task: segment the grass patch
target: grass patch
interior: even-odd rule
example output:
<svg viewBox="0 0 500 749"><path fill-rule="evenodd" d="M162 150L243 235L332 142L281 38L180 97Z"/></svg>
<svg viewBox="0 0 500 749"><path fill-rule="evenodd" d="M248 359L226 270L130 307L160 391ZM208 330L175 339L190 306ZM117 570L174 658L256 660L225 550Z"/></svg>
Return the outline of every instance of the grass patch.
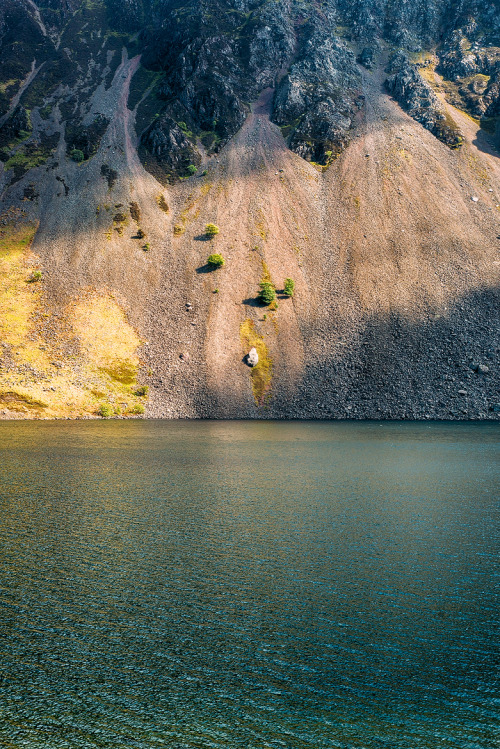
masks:
<svg viewBox="0 0 500 749"><path fill-rule="evenodd" d="M5 169L14 169L14 175L12 182L18 181L29 170L43 165L52 154L57 146L59 138L58 134L42 137L39 142L30 142L20 146L17 150L5 163Z"/></svg>
<svg viewBox="0 0 500 749"><path fill-rule="evenodd" d="M108 295L91 291L55 316L59 326L55 334L52 326L46 327L46 323L53 318L53 311L44 297L43 284L26 282L38 259L29 250L37 227L23 222L19 210L15 217L4 213L0 218L0 352L0 409L21 414L27 418L49 418L67 416L95 415L102 404L110 404L114 413L133 413L136 406L144 401L146 393L138 395L137 375L139 362L136 352L140 341L117 302Z"/></svg>
<svg viewBox="0 0 500 749"><path fill-rule="evenodd" d="M92 295L87 299L79 302L72 309L72 325L80 339L82 351L90 364L107 375L113 382L129 386L133 384L137 375L138 359L135 352L140 344L140 339L128 323L122 310L113 298L107 295Z"/></svg>
<svg viewBox="0 0 500 749"><path fill-rule="evenodd" d="M251 369L252 391L257 405L262 406L270 390L272 379L272 361L269 356L264 340L257 332L253 321L247 318L240 324L240 338L245 355L254 346L257 351L259 360L257 365Z"/></svg>
<svg viewBox="0 0 500 749"><path fill-rule="evenodd" d="M146 69L140 64L132 79L130 85L127 106L129 110L133 111L148 90L164 76L163 72L158 72Z"/></svg>
<svg viewBox="0 0 500 749"><path fill-rule="evenodd" d="M33 295L31 288L26 284L27 268L30 258L28 252L30 246L36 232L36 226L19 224L15 226L9 225L0 229L0 337L3 343L9 347L14 357L27 338L30 327L30 316L33 310L39 293L38 288Z"/></svg>
<svg viewBox="0 0 500 749"><path fill-rule="evenodd" d="M0 391L0 405L5 407L10 411L19 412L34 411L39 412L47 407L47 403L36 399L25 393L15 390L7 390L5 391Z"/></svg>

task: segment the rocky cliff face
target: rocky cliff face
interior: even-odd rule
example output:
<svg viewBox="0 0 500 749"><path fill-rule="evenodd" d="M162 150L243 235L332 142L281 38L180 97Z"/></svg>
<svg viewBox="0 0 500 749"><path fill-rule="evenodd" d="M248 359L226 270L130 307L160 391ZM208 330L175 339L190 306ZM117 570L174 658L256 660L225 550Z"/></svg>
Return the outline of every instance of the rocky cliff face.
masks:
<svg viewBox="0 0 500 749"><path fill-rule="evenodd" d="M326 165L330 158L343 150L348 143L355 115L362 105L360 93L360 76L356 67L353 53L344 42L336 39L330 24L330 28L316 28L304 45L299 57L278 85L274 99L272 120L282 127L290 148L302 157Z"/></svg>
<svg viewBox="0 0 500 749"><path fill-rule="evenodd" d="M3 0L0 13L0 410L6 416L148 415L169 417L500 418L498 293L500 58L500 21L497 3L489 0L327 0L319 5L291 1L211 0ZM257 297L261 282L277 291L270 305ZM219 269L206 261L213 252L226 260ZM259 354L254 368L244 364L250 348ZM285 292L287 277L295 282L293 297ZM218 224L219 234L207 236L208 223Z"/></svg>
<svg viewBox="0 0 500 749"><path fill-rule="evenodd" d="M386 81L386 87L391 94L415 120L419 122L445 144L452 148L457 148L461 146L463 139L461 132L452 118L448 116L445 108L434 92L430 84L422 78L417 67L411 64L407 57L401 53L397 53L390 59L387 71L389 75Z"/></svg>

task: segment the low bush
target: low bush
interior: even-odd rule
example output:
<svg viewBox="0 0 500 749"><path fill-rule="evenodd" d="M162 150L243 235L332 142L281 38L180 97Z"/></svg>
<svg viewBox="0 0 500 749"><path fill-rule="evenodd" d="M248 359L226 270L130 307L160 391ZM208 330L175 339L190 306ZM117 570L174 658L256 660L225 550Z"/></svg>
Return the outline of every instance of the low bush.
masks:
<svg viewBox="0 0 500 749"><path fill-rule="evenodd" d="M129 413L134 414L140 415L145 413L145 407L141 404L136 404L130 409Z"/></svg>
<svg viewBox="0 0 500 749"><path fill-rule="evenodd" d="M78 163L84 162L83 161L85 157L83 152L79 149L72 149L70 153L70 156L72 160Z"/></svg>
<svg viewBox="0 0 500 749"><path fill-rule="evenodd" d="M284 283L284 287L283 292L286 296L291 297L293 297L294 292L295 284L294 280L291 278L285 278Z"/></svg>
<svg viewBox="0 0 500 749"><path fill-rule="evenodd" d="M167 202L163 194L161 194L157 196L156 201L160 209L166 213L170 212L169 211L169 207Z"/></svg>
<svg viewBox="0 0 500 749"><path fill-rule="evenodd" d="M210 255L207 259L207 264L215 268L219 268L225 265L225 260L221 254L215 253Z"/></svg>
<svg viewBox="0 0 500 749"><path fill-rule="evenodd" d="M276 290L274 285L269 281L264 280L260 284L260 290L258 296L259 299L263 304L270 305L276 300Z"/></svg>
<svg viewBox="0 0 500 749"><path fill-rule="evenodd" d="M149 391L149 387L146 385L141 385L143 386L139 386L134 392L134 395L142 397L147 395Z"/></svg>
<svg viewBox="0 0 500 749"><path fill-rule="evenodd" d="M191 164L187 167L188 174L192 176L197 173L197 168L195 165Z"/></svg>
<svg viewBox="0 0 500 749"><path fill-rule="evenodd" d="M42 280L42 272L39 270L34 270L31 274L28 280L29 283L32 283L37 282Z"/></svg>
<svg viewBox="0 0 500 749"><path fill-rule="evenodd" d="M218 226L212 223L208 223L205 227L205 232L207 236L211 238L219 234L220 230Z"/></svg>
<svg viewBox="0 0 500 749"><path fill-rule="evenodd" d="M109 418L114 415L114 410L112 406L107 403L103 403L105 404L101 404L98 411L98 415L99 415L103 418Z"/></svg>

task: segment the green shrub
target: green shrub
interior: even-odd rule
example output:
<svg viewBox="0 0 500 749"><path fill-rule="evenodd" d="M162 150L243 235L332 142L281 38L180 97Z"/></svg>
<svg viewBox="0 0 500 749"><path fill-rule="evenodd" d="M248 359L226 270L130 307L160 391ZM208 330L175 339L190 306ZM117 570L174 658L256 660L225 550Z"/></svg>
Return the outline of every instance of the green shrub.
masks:
<svg viewBox="0 0 500 749"><path fill-rule="evenodd" d="M291 278L285 278L284 283L284 287L283 292L286 296L291 297L293 297L294 292L295 284L294 280Z"/></svg>
<svg viewBox="0 0 500 749"><path fill-rule="evenodd" d="M112 406L108 403L103 403L105 404L101 404L98 411L98 415L99 415L103 418L109 418L114 415L114 410Z"/></svg>
<svg viewBox="0 0 500 749"><path fill-rule="evenodd" d="M151 246L150 243L146 242L142 247L143 251L147 252L148 251L149 251Z"/></svg>
<svg viewBox="0 0 500 749"><path fill-rule="evenodd" d="M258 295L259 300L264 304L269 305L276 301L276 293L275 286L271 282L263 280L260 284L260 291Z"/></svg>
<svg viewBox="0 0 500 749"><path fill-rule="evenodd" d="M32 283L37 282L42 280L42 272L39 270L34 270L28 280L29 283Z"/></svg>
<svg viewBox="0 0 500 749"><path fill-rule="evenodd" d="M134 392L134 395L142 397L147 395L149 391L149 387L146 385L141 385L143 386L139 386Z"/></svg>
<svg viewBox="0 0 500 749"><path fill-rule="evenodd" d="M145 412L145 407L141 404L136 404L128 411L132 414L144 414Z"/></svg>
<svg viewBox="0 0 500 749"><path fill-rule="evenodd" d="M193 138L194 136L193 132L189 130L189 129L186 123L182 121L178 122L177 123L177 124L180 129L187 138Z"/></svg>
<svg viewBox="0 0 500 749"><path fill-rule="evenodd" d="M78 163L81 163L84 159L84 152L79 149L72 149L70 153L70 156L72 160Z"/></svg>
<svg viewBox="0 0 500 749"><path fill-rule="evenodd" d="M215 253L208 256L207 260L207 264L214 267L215 268L219 268L225 265L225 260L221 254Z"/></svg>
<svg viewBox="0 0 500 749"><path fill-rule="evenodd" d="M197 168L195 165L191 164L187 167L188 174L192 176L193 175L197 173Z"/></svg>
<svg viewBox="0 0 500 749"><path fill-rule="evenodd" d="M211 238L219 234L220 230L218 226L212 223L208 223L205 228L205 232L207 236Z"/></svg>

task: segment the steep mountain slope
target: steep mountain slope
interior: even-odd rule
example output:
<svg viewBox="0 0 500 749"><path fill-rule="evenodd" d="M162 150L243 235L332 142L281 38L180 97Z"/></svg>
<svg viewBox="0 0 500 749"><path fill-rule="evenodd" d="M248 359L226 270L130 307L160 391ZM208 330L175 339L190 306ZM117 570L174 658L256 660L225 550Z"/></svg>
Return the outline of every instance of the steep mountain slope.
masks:
<svg viewBox="0 0 500 749"><path fill-rule="evenodd" d="M493 4L448 2L328 4L313 7L288 3L76 2L9 0L0 16L1 84L0 261L3 265L0 292L0 409L5 417L77 416L145 413L153 417L500 418L499 313L500 160L494 143L498 101L498 11ZM263 306L256 297L263 278L278 288L278 305ZM461 91L479 78L488 80L469 101ZM211 252L222 253L226 264L216 271L205 262ZM243 359L253 345L259 351L259 364L251 370ZM483 129L467 112L484 100ZM473 47L476 72L458 69ZM292 299L279 292L287 276L296 282ZM23 26L22 55L12 46L21 21ZM213 221L221 230L210 240L204 226Z"/></svg>

